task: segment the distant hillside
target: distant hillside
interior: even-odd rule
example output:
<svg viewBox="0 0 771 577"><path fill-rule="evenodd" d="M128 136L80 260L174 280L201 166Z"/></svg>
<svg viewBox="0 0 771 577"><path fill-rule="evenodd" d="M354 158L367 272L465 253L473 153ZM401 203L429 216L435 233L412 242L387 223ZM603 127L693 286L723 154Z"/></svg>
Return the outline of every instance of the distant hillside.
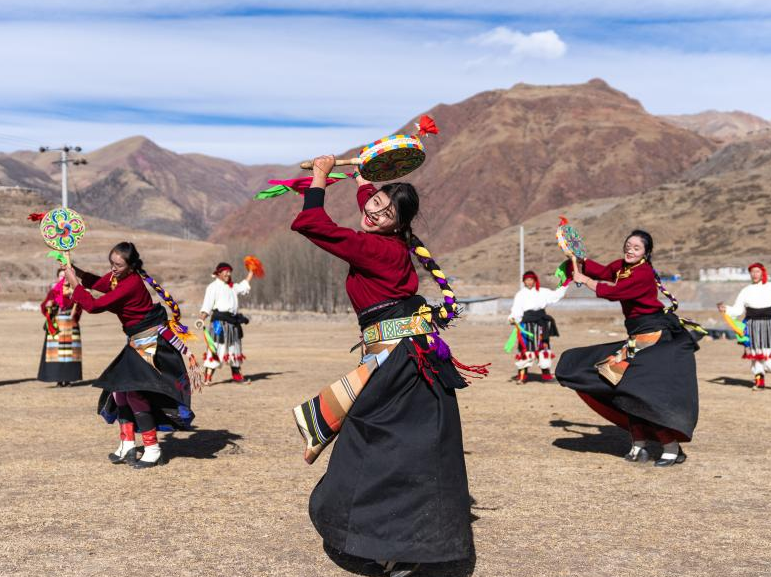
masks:
<svg viewBox="0 0 771 577"><path fill-rule="evenodd" d="M648 114L639 103L597 79L585 84L565 86L534 86L519 84L510 89L480 93L458 104L438 106L429 111L442 131L438 136L424 139L429 157L424 165L407 178L421 191L422 215L419 226L441 251L455 249L482 239L496 231L550 209L573 202L595 198L622 197L666 182L710 155L716 147L714 142ZM244 204L218 226L211 238L219 242L237 236L259 240L268 238L278 229L287 229L300 201L288 197ZM356 213L351 183L340 183L331 188L327 197L330 214L344 223L352 223ZM414 131L413 120L397 131ZM358 148L343 152L344 156L358 153Z"/></svg>
<svg viewBox="0 0 771 577"><path fill-rule="evenodd" d="M660 116L665 120L677 126L691 130L703 136L723 142L732 142L754 134L771 131L771 122L755 115L740 111L724 112L711 110L695 114Z"/></svg>
<svg viewBox="0 0 771 577"><path fill-rule="evenodd" d="M125 225L181 237L206 238L213 226L252 196L254 187L270 175L286 173L287 168L277 165L251 166L198 154L178 154L162 148L146 138L137 136L122 140L86 154L88 165L73 167L70 171L70 188L71 204L81 210ZM26 186L38 189L46 199L57 202L60 192L60 166L51 162L59 157L54 153L41 154L24 151L0 157L0 184Z"/></svg>
<svg viewBox="0 0 771 577"><path fill-rule="evenodd" d="M738 143L725 148L692 170L690 174L702 176L672 182L623 198L593 200L569 205L524 221L527 266L535 268L544 274L550 274L563 259L554 239L560 213L566 215L579 230L586 241L590 257L602 261L620 258L621 246L626 234L635 228L643 228L653 235L655 243L655 265L662 272L683 274L687 278L697 278L698 268L724 266L745 266L756 259L771 264L771 228L767 208L771 199L771 138L757 139L750 143ZM518 275L518 225L504 229L481 241L446 256L448 272L459 277L458 286L485 286L508 284ZM731 150L738 157L731 160Z"/></svg>

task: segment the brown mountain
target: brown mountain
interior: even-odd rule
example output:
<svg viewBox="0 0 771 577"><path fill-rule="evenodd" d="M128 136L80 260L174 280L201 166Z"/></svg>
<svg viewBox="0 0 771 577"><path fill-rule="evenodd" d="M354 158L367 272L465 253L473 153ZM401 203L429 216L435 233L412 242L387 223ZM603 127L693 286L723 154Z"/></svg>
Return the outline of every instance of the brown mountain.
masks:
<svg viewBox="0 0 771 577"><path fill-rule="evenodd" d="M408 178L421 191L423 220L418 228L428 234L435 251L452 250L482 239L496 231L549 209L585 199L626 196L668 181L707 156L717 147L712 141L650 115L637 102L598 79L585 84L565 86L535 86L519 84L510 89L483 92L455 105L438 105L430 111L442 133L425 139L428 157L424 165ZM284 197L243 205L216 228L211 239L221 242L237 236L258 240L268 238L277 228L286 229L300 202ZM354 214L352 183L340 183L331 188L327 196L330 214L348 223ZM411 122L397 132L415 131ZM346 151L343 155L357 154L359 148Z"/></svg>
<svg viewBox="0 0 771 577"><path fill-rule="evenodd" d="M706 137L722 142L732 142L760 132L766 132L771 130L771 122L755 115L739 111L724 112L713 110L708 110L697 114L675 115L665 115L660 118L677 126L691 130Z"/></svg>
<svg viewBox="0 0 771 577"><path fill-rule="evenodd" d="M178 154L160 147L145 137L138 136L122 140L86 154L88 165L72 167L70 171L70 192L72 205L83 211L129 226L180 236L199 238L208 236L210 229L236 207L250 199L256 182L264 180L268 174L284 174L287 168L277 165L251 166L198 154ZM41 178L48 176L48 181L37 186L28 178L22 181L9 173L5 178L0 172L0 184L20 184L40 189L43 196L52 201L58 200L61 177L59 165L52 164L58 153L39 154L26 151L10 154L7 159L25 166Z"/></svg>
<svg viewBox="0 0 771 577"><path fill-rule="evenodd" d="M624 198L598 199L577 203L544 213L523 223L525 230L526 265L548 276L564 258L557 247L555 233L560 214L566 215L579 230L586 242L590 258L605 261L620 258L621 246L626 234L635 228L647 229L655 239L654 264L663 272L682 274L685 278L698 279L698 268L729 266L744 266L753 261L771 262L771 249L767 241L771 234L766 208L771 200L771 134L764 137L730 145L693 169L690 174L701 176L673 181ZM510 285L518 273L519 227L513 225L479 242L448 255L445 269L458 277L458 290L468 287L471 292L496 290L490 287ZM730 153L736 156L730 163L726 157Z"/></svg>

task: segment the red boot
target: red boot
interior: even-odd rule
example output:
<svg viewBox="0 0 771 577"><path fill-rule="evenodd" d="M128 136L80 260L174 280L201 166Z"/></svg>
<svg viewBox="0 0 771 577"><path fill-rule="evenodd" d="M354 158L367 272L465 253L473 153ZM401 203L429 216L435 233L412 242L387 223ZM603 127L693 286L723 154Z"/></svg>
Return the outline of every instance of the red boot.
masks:
<svg viewBox="0 0 771 577"><path fill-rule="evenodd" d="M114 464L120 464L126 462L133 465L137 459L137 449L135 446L135 429L133 421L119 422L120 430L120 441L118 449L114 452L108 455L109 460Z"/></svg>
<svg viewBox="0 0 771 577"><path fill-rule="evenodd" d="M550 371L549 369L542 369L542 380L546 382L549 381L553 381L554 377Z"/></svg>
<svg viewBox="0 0 771 577"><path fill-rule="evenodd" d="M765 388L765 383L764 374L758 374L756 375L755 376L755 383L752 389L754 391L764 390Z"/></svg>

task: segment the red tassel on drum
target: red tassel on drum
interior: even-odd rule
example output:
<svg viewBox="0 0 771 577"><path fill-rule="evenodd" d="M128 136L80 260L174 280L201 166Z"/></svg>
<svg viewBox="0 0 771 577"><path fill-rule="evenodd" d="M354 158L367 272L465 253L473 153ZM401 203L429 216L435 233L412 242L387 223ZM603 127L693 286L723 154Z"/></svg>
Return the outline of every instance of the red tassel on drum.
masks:
<svg viewBox="0 0 771 577"><path fill-rule="evenodd" d="M421 136L425 136L428 134L438 134L439 130L434 121L431 117L427 115L423 115L419 120L418 127L420 137Z"/></svg>
<svg viewBox="0 0 771 577"><path fill-rule="evenodd" d="M568 224L568 220L567 218L563 216L559 216L560 219L559 226L563 226Z"/></svg>
<svg viewBox="0 0 771 577"><path fill-rule="evenodd" d="M37 222L41 221L45 217L47 213L32 213L28 215L27 220L31 221L32 222Z"/></svg>

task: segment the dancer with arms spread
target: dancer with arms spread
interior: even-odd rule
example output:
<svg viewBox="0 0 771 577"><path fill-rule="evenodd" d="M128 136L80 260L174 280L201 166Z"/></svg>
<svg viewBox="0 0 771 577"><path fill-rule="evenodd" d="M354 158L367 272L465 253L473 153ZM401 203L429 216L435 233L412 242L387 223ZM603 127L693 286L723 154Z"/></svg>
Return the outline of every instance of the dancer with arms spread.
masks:
<svg viewBox="0 0 771 577"><path fill-rule="evenodd" d="M559 336L556 323L552 317L546 313L546 307L559 301L566 295L567 284L554 290L541 287L539 278L534 271L526 271L522 277L523 285L514 298L508 321L511 325L516 325L518 351L515 364L517 369L516 384L524 384L527 379L528 369L536 365L542 370L542 380L550 382L553 378L551 368L554 355L550 348L550 338Z"/></svg>
<svg viewBox="0 0 771 577"><path fill-rule="evenodd" d="M410 227L419 209L418 192L409 183L392 183L377 189L356 173L359 186L357 196L361 231L338 226L324 210L325 185L335 157L322 155L313 161L313 184L305 194L303 209L294 221L291 228L350 265L345 286L363 333L364 360L388 355L357 396L341 427L325 474L312 493L309 507L312 521L328 546L354 556L379 561L391 577L411 576L420 562L439 562L468 558L471 544L470 506L459 411L455 391L467 384L446 344L439 338L437 327L443 327L457 315L455 299L444 275ZM443 305L429 308L424 298L418 295L418 276L410 258L413 253L442 287ZM304 410L320 410L322 431L329 435L329 415L339 408L334 398L322 395L320 404L307 403ZM485 373L480 367L464 367L472 372ZM351 380L344 379L348 392Z"/></svg>
<svg viewBox="0 0 771 577"><path fill-rule="evenodd" d="M232 380L238 383L244 383L241 367L245 357L242 351L243 325L248 324L249 319L239 312L238 296L249 294L253 271L249 271L246 278L236 284L232 280L232 266L226 262L220 262L212 274L214 280L207 286L196 327L203 330L206 317L211 317L210 327L216 350L207 349L204 355L205 383L211 384L214 372L224 363L230 366Z"/></svg>

